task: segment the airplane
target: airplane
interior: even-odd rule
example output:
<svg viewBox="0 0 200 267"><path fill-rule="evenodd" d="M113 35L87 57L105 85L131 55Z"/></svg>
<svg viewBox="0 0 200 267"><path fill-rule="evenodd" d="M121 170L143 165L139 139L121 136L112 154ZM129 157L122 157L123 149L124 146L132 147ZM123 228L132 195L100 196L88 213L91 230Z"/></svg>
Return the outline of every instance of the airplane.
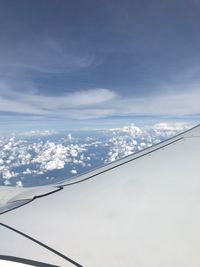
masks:
<svg viewBox="0 0 200 267"><path fill-rule="evenodd" d="M0 266L5 267L9 266L68 267L168 267L195 267L200 266L200 175L200 124L193 128L167 140L85 174L52 185L28 188L14 188L4 186L0 187Z"/></svg>

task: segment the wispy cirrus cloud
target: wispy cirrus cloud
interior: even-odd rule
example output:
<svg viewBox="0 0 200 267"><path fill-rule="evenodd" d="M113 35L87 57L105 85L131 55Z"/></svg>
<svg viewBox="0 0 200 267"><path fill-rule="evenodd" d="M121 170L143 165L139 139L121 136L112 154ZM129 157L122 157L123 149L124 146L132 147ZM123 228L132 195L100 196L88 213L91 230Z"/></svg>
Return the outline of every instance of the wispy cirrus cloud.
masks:
<svg viewBox="0 0 200 267"><path fill-rule="evenodd" d="M200 113L199 103L200 97L200 90L196 87L189 89L184 88L184 91L176 90L166 90L166 92L155 96L149 95L151 96L123 96L113 90L102 88L98 88L76 91L55 96L47 95L42 95L36 92L38 91L17 92L9 88L3 89L5 85L0 85L0 103L1 101L0 111L47 116L52 116L60 118L81 119L92 119L116 116L152 115L158 116L161 115L184 115Z"/></svg>
<svg viewBox="0 0 200 267"><path fill-rule="evenodd" d="M48 38L41 38L35 42L19 42L15 45L15 49L12 47L4 48L0 50L0 54L1 60L0 65L1 75L5 77L16 77L19 75L24 77L29 77L28 74L38 73L49 74L62 74L77 71L88 67L94 64L94 65L98 64L94 56L94 54L90 53L78 54L68 47L63 45L54 39Z"/></svg>
<svg viewBox="0 0 200 267"><path fill-rule="evenodd" d="M59 96L49 96L36 94L35 92L27 92L29 93L21 92L17 92L4 87L4 85L0 85L0 103L1 101L0 111L9 112L29 114L35 114L47 116L53 116L73 118L91 117L100 117L105 116L109 113L111 116L113 112L107 112L108 110L106 104L113 100L117 96L115 92L107 89L101 88L97 88L86 90L78 91L70 93L63 94Z"/></svg>

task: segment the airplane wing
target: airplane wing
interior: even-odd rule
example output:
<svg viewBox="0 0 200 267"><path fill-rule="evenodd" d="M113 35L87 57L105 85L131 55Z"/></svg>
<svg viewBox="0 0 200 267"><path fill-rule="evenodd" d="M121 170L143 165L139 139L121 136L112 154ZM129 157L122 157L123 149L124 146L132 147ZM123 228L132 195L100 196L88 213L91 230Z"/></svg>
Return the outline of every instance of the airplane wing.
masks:
<svg viewBox="0 0 200 267"><path fill-rule="evenodd" d="M50 186L16 189L4 187L0 188L0 266L5 266L5 262L25 264L29 266L47 266L122 267L195 267L200 266L200 233L199 229L200 225L200 125L168 140L98 169L92 171L74 179Z"/></svg>

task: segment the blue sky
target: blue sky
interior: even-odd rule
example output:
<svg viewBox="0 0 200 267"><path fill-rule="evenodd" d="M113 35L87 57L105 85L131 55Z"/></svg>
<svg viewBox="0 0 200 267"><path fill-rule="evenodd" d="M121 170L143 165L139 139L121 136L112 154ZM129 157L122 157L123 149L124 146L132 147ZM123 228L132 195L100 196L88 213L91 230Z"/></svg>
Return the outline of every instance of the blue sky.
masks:
<svg viewBox="0 0 200 267"><path fill-rule="evenodd" d="M74 128L100 126L131 121L140 121L146 118L157 120L169 119L173 120L178 119L198 121L200 117L200 36L199 32L200 24L200 2L196 0L151 0L90 0L73 1L63 0L1 0L0 5L0 117L1 128L10 129L55 128L70 127Z"/></svg>

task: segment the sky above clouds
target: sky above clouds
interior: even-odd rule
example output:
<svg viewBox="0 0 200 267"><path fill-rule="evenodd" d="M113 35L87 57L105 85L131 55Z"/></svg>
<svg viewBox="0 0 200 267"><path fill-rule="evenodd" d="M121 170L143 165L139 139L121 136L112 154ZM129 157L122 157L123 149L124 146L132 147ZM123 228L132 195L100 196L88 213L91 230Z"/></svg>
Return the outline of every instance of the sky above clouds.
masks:
<svg viewBox="0 0 200 267"><path fill-rule="evenodd" d="M35 123L39 127L50 124L56 126L60 122L78 127L82 124L96 124L99 120L104 125L108 120L124 118L132 119L139 116L168 117L200 118L200 49L200 2L196 0L154 0L150 1L144 0L80 0L20 0L16 1L2 0L0 4L0 121L2 126L15 123L21 127L28 128Z"/></svg>

